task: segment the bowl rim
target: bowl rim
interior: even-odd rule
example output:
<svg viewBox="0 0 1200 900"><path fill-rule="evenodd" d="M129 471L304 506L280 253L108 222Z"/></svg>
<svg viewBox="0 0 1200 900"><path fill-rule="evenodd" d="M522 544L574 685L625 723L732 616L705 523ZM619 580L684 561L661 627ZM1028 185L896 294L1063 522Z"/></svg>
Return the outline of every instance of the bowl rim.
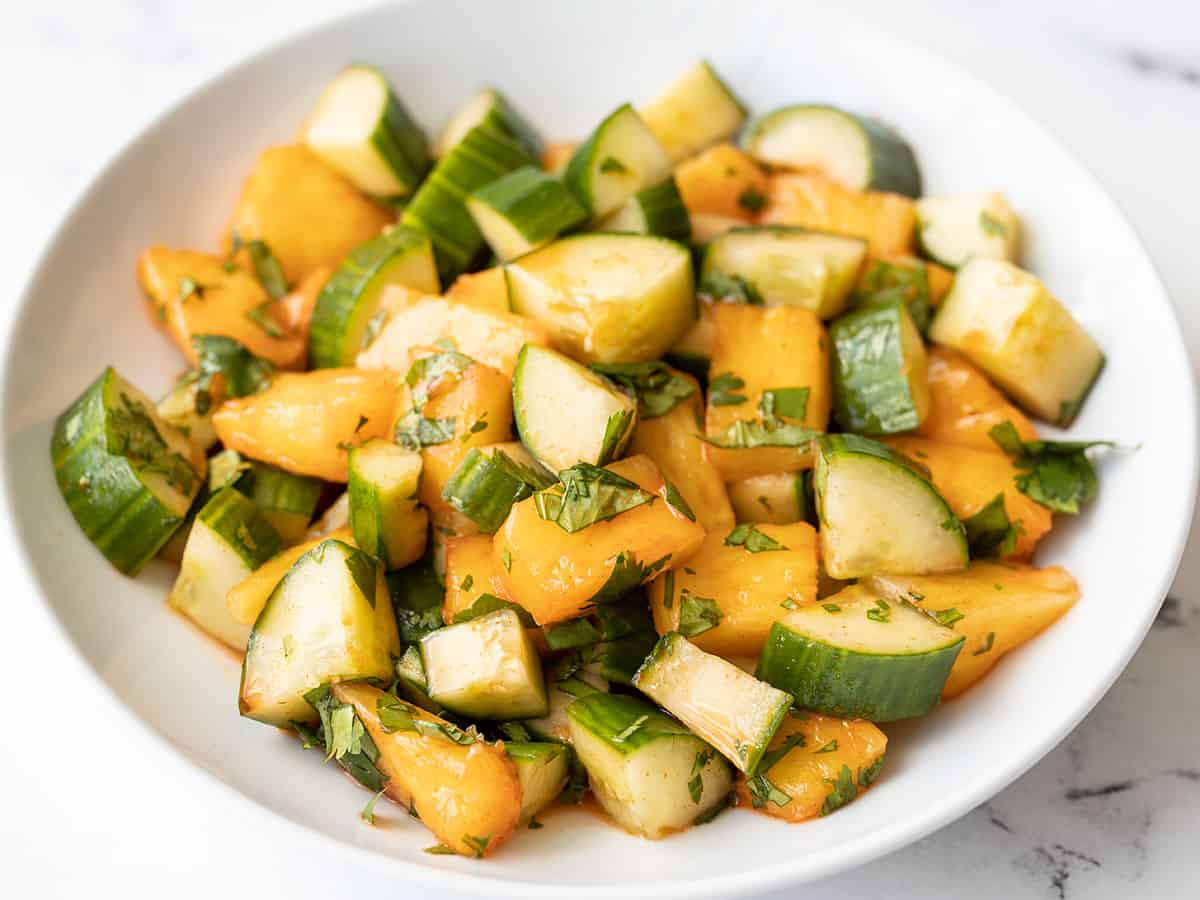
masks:
<svg viewBox="0 0 1200 900"><path fill-rule="evenodd" d="M1139 231L1101 181L1052 128L1028 112L989 81L909 35L897 35L887 25L846 10L821 9L824 19L845 21L901 45L908 52L934 62L1039 133L1073 165L1126 231L1130 244L1146 263L1146 272L1167 312L1186 364L1182 434L1190 448L1184 514L1176 524L1167 558L1171 561L1152 587L1158 603L1147 606L1145 615L1079 705L1029 753L900 820L872 830L859 841L826 850L818 856L786 861L758 870L689 881L622 887L627 897L700 898L746 896L824 878L892 853L950 824L1000 792L1034 766L1069 735L1107 693L1142 644L1173 581L1183 555L1195 510L1200 461L1197 455L1197 395L1196 376L1177 311ZM99 672L40 588L32 562L19 539L13 555L22 578L73 657L92 677L124 723L180 775L207 783L261 823L272 822L312 845L329 848L346 860L388 875L403 875L425 884L456 890L483 890L497 896L560 898L564 886L432 867L356 845L294 819L249 796L194 761L151 722L139 716ZM232 62L216 69L144 121L130 137L113 150L64 207L44 239L15 302L0 315L0 423L9 421L8 374L15 361L13 342L18 325L56 255L65 230L122 160L169 120L184 114L193 101L268 57L285 52L323 32L385 13L389 7L415 5L423 0L397 0L329 16L264 43ZM6 445L0 444L3 487L0 491L0 533L9 538L18 537L12 512L12 471ZM569 886L571 897L604 898L612 895L613 886Z"/></svg>

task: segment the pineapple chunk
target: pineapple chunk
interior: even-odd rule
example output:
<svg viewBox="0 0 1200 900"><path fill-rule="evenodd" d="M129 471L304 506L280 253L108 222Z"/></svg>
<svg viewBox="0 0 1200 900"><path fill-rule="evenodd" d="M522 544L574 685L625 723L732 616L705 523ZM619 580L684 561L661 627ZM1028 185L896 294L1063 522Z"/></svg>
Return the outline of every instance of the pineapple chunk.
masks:
<svg viewBox="0 0 1200 900"><path fill-rule="evenodd" d="M901 195L875 191L859 192L849 190L816 174L777 174L771 176L768 191L768 204L759 220L759 224L775 224L799 226L862 237L868 240L870 254L881 257L915 253L916 218L914 201Z"/></svg>

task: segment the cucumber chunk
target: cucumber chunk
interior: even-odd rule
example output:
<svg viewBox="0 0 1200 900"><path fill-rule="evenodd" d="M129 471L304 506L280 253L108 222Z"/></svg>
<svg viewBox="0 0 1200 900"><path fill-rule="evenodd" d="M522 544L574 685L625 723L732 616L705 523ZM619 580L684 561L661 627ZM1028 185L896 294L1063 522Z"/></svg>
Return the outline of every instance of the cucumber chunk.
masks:
<svg viewBox="0 0 1200 900"><path fill-rule="evenodd" d="M548 243L560 234L586 221L588 213L559 180L533 166L525 166L475 191L466 199L466 206L487 242L499 260L505 262Z"/></svg>
<svg viewBox="0 0 1200 900"><path fill-rule="evenodd" d="M562 744L555 742L519 742L507 741L503 747L516 767L521 786L522 798L520 824L527 824L558 797L567 783L570 773L571 750Z"/></svg>
<svg viewBox="0 0 1200 900"><path fill-rule="evenodd" d="M224 488L216 493L198 513L190 531L176 582L168 598L170 604L192 620L202 629L236 650L245 649L250 629L232 618L226 603L226 595L260 566L283 549L283 540L255 504L234 488Z"/></svg>
<svg viewBox="0 0 1200 900"><path fill-rule="evenodd" d="M833 371L834 417L845 430L868 435L892 434L917 429L928 416L931 405L927 374L927 359L924 343L902 299L863 308L844 315L831 324L829 331L833 350Z"/></svg>
<svg viewBox="0 0 1200 900"><path fill-rule="evenodd" d="M533 159L540 159L542 143L535 130L507 99L494 88L488 87L476 94L452 115L437 138L434 154L440 159L444 157L460 143L472 129L482 126L507 135L521 144Z"/></svg>
<svg viewBox="0 0 1200 900"><path fill-rule="evenodd" d="M693 155L708 146L731 136L740 128L747 115L745 107L707 61L701 60L687 69L650 102L641 107L639 111L647 127L674 163Z"/></svg>
<svg viewBox="0 0 1200 900"><path fill-rule="evenodd" d="M700 650L677 631L664 634L635 677L635 686L710 743L741 771L752 775L763 753L793 701L788 694L758 680L727 660Z"/></svg>
<svg viewBox="0 0 1200 900"><path fill-rule="evenodd" d="M382 322L377 318L384 289L395 284L433 295L439 292L439 283L431 241L423 233L397 226L359 246L346 258L320 291L313 309L309 340L309 357L312 368L353 366L358 353L370 343Z"/></svg>
<svg viewBox="0 0 1200 900"><path fill-rule="evenodd" d="M352 65L342 70L323 92L303 132L302 140L315 154L366 193L380 197L403 198L412 194L430 165L426 138L391 89L384 75L371 65Z"/></svg>
<svg viewBox="0 0 1200 900"><path fill-rule="evenodd" d="M591 788L602 808L623 828L649 838L659 838L669 832L684 829L726 803L733 783L730 767L709 745L675 721L644 701L631 696L596 693L579 699L567 709L573 747L588 773Z"/></svg>
<svg viewBox="0 0 1200 900"><path fill-rule="evenodd" d="M1105 364L1105 356L1097 344L1038 278L1003 260L974 259L959 269L952 288L941 305L929 332L933 341L957 349L978 366L1027 412L1065 428L1072 423Z"/></svg>
<svg viewBox="0 0 1200 900"><path fill-rule="evenodd" d="M550 711L538 653L519 617L512 609L499 609L483 616L432 632L422 639L421 648L429 697L448 709L468 717L500 720L544 716Z"/></svg>
<svg viewBox="0 0 1200 900"><path fill-rule="evenodd" d="M421 453L376 438L349 451L348 470L349 521L358 547L382 561L389 572L419 560L424 555L428 525L428 512L417 504L417 495L422 466Z"/></svg>
<svg viewBox="0 0 1200 900"><path fill-rule="evenodd" d="M594 219L600 219L613 212L640 190L663 181L671 175L671 160L637 112L626 103L605 118L586 141L580 145L570 159L563 177L565 183L587 207Z"/></svg>
<svg viewBox="0 0 1200 900"><path fill-rule="evenodd" d="M785 226L737 228L715 238L707 245L701 270L701 291L716 298L738 297L749 302L770 305L799 305L826 319L834 317L845 309L866 256L867 244L863 239Z"/></svg>
<svg viewBox="0 0 1200 900"><path fill-rule="evenodd" d="M808 516L808 502L803 471L755 476L726 484L727 490L738 523L766 523L783 525L806 520Z"/></svg>
<svg viewBox="0 0 1200 900"><path fill-rule="evenodd" d="M688 211L679 192L675 179L671 177L660 183L639 191L612 214L603 219L595 225L595 230L609 232L657 235L684 243L691 238L691 226Z"/></svg>
<svg viewBox="0 0 1200 900"><path fill-rule="evenodd" d="M843 718L885 722L925 715L935 706L965 639L906 602L891 601L862 585L852 585L819 604L794 610L774 625L756 671L759 677L795 697L796 706Z"/></svg>
<svg viewBox="0 0 1200 900"><path fill-rule="evenodd" d="M582 668L567 675L557 677L553 669L547 673L546 690L548 701L547 715L522 721L529 732L540 740L571 744L572 740L567 710L577 699L595 693L608 693L610 686L608 680L594 672Z"/></svg>
<svg viewBox="0 0 1200 900"><path fill-rule="evenodd" d="M243 460L238 451L228 450L214 456L210 462L210 485L214 493L225 485L232 486L251 500L265 519L275 528L285 545L293 545L303 540L319 502L324 484L318 479L294 474L259 461ZM230 464L234 469L222 476L221 468Z"/></svg>
<svg viewBox="0 0 1200 900"><path fill-rule="evenodd" d="M581 461L602 466L620 457L632 436L637 418L637 404L635 400L589 369L548 348L526 345L521 351L513 377L513 408L517 429L523 443L541 463L556 473Z"/></svg>
<svg viewBox="0 0 1200 900"><path fill-rule="evenodd" d="M180 379L167 395L160 400L156 408L159 418L184 434L198 451L205 453L217 443L218 438L212 422L212 414L215 410L215 405L210 405L204 414L197 412L197 394L199 390L199 381L195 373L190 373Z"/></svg>
<svg viewBox="0 0 1200 900"><path fill-rule="evenodd" d="M482 532L490 534L495 532L507 517L512 505L537 491L551 486L557 480L545 472L522 444L513 442L471 449L442 489L442 497L455 509L476 523Z"/></svg>
<svg viewBox="0 0 1200 900"><path fill-rule="evenodd" d="M536 160L520 142L485 121L469 130L439 161L401 214L401 224L427 234L433 243L439 276L447 284L468 268L484 247L484 238L465 205L466 198L476 190L523 166L535 164Z"/></svg>
<svg viewBox="0 0 1200 900"><path fill-rule="evenodd" d="M951 268L958 268L973 258L988 258L1015 262L1019 246L1020 222L1000 192L981 194L960 194L921 198L916 204L919 240L922 252L934 261Z"/></svg>
<svg viewBox="0 0 1200 900"><path fill-rule="evenodd" d="M562 239L504 265L513 311L545 323L557 345L575 358L588 362L641 362L658 358L684 335L696 317L691 256L684 246L657 236L624 234L583 234Z"/></svg>
<svg viewBox="0 0 1200 900"><path fill-rule="evenodd" d="M835 579L853 579L877 573L913 574L957 571L968 566L968 546L964 528L922 470L900 453L867 438L847 434L822 436L818 441L813 482L821 528L820 544L825 570Z"/></svg>
<svg viewBox="0 0 1200 900"><path fill-rule="evenodd" d="M171 537L184 520L205 479L204 453L196 451L182 432L166 423L155 411L155 403L108 367L57 420L51 442L51 457L59 490L81 530L114 567L126 574L135 575Z"/></svg>
<svg viewBox="0 0 1200 900"><path fill-rule="evenodd" d="M921 176L911 148L894 130L879 121L858 116L830 106L801 104L780 108L759 118L749 126L742 140L743 147L761 162L792 169L816 170L831 180L857 191L887 191L915 198L921 195Z"/></svg>
<svg viewBox="0 0 1200 900"><path fill-rule="evenodd" d="M242 715L285 729L295 722L316 723L317 712L304 700L304 694L322 682L363 678L390 681L393 676L393 656L400 656L400 644L388 590L380 567L373 558L341 541L327 539L301 556L275 588L254 625L247 644L238 703Z"/></svg>

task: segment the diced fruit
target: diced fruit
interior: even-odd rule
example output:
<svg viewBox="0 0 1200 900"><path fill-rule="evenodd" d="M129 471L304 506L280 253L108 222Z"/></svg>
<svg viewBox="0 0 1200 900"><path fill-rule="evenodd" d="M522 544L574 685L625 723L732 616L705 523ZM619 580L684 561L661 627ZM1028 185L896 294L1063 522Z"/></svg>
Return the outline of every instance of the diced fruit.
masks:
<svg viewBox="0 0 1200 900"><path fill-rule="evenodd" d="M866 238L872 256L885 257L897 254L912 254L915 249L916 217L913 200L896 194L872 191L858 192L849 190L817 174L784 174L771 175L767 193L768 201L758 223L798 226Z"/></svg>
<svg viewBox="0 0 1200 900"><path fill-rule="evenodd" d="M443 296L448 300L488 312L507 314L509 309L507 284L502 266L497 265L479 272L463 274L457 278Z"/></svg>
<svg viewBox="0 0 1200 900"><path fill-rule="evenodd" d="M747 302L774 305L794 305L809 309L825 320L836 316L845 308L866 257L866 242L858 238L782 226L737 228L711 240L705 250L700 279L702 293L715 297L738 295Z"/></svg>
<svg viewBox="0 0 1200 900"><path fill-rule="evenodd" d="M608 693L610 685L606 679L585 669L581 669L567 677L555 680L553 673L547 676L547 692L549 699L549 711L547 716L527 720L523 722L532 735L542 740L572 744L572 739L567 710L575 700L593 693Z"/></svg>
<svg viewBox="0 0 1200 900"><path fill-rule="evenodd" d="M686 248L668 239L647 235L582 234L562 239L505 265L512 309L547 325L556 345L577 359L590 362L637 362L658 358L684 335L696 315L691 257Z"/></svg>
<svg viewBox="0 0 1200 900"><path fill-rule="evenodd" d="M880 121L855 115L833 107L807 104L784 107L763 115L749 126L742 140L743 146L757 159L773 166L802 170L814 170L849 189L891 191L913 197L921 195L921 177L911 148L894 130Z"/></svg>
<svg viewBox="0 0 1200 900"><path fill-rule="evenodd" d="M509 596L517 598L541 626L576 617L600 603L613 602L665 569L680 566L703 542L704 529L671 503L670 492L656 466L645 456L634 456L609 465L608 470L632 482L656 499L569 533L554 520L541 517L538 506L540 493L515 505L503 527L495 534L493 547Z"/></svg>
<svg viewBox="0 0 1200 900"><path fill-rule="evenodd" d="M887 259L871 259L863 268L851 299L853 306L858 308L867 307L899 300L904 303L918 330L923 334L927 331L935 309L948 291L953 280L953 274L938 265L907 256L894 256Z"/></svg>
<svg viewBox="0 0 1200 900"><path fill-rule="evenodd" d="M226 604L226 594L282 549L282 539L254 503L233 488L225 488L215 494L199 512L190 530L178 577L168 598L169 603L209 634L236 650L244 650L250 631L249 627L232 619Z"/></svg>
<svg viewBox="0 0 1200 900"><path fill-rule="evenodd" d="M461 855L471 857L490 855L510 837L521 818L522 800L521 786L515 766L501 746L487 743L428 712L363 683L332 684L332 692L340 702L351 705L378 752L375 765L386 779L384 789L388 797L403 808L411 810L442 844Z"/></svg>
<svg viewBox="0 0 1200 900"><path fill-rule="evenodd" d="M671 161L648 127L630 105L625 104L606 117L588 139L581 144L572 156L563 175L564 182L589 210L594 219L602 218L614 211L639 190L661 182L671 174Z"/></svg>
<svg viewBox="0 0 1200 900"><path fill-rule="evenodd" d="M501 575L501 567L494 557L492 549L492 538L490 534L475 534L466 536L450 538L446 543L445 568L445 593L442 608L442 618L447 625L453 623L456 615L472 606L483 594L490 594L502 600L510 600Z"/></svg>
<svg viewBox="0 0 1200 900"><path fill-rule="evenodd" d="M509 375L513 372L519 352L525 344L545 345L549 343L548 330L544 324L509 313L489 311L481 308L436 297L422 297L409 300L396 309L379 335L358 358L358 367L368 369L390 368L403 374L409 370L414 349L441 345L447 340L460 352Z"/></svg>
<svg viewBox="0 0 1200 900"><path fill-rule="evenodd" d="M350 521L357 546L379 559L389 571L409 565L424 556L428 523L428 511L418 506L417 497L422 461L419 453L377 438L349 451L348 492L350 500Z"/></svg>
<svg viewBox="0 0 1200 900"><path fill-rule="evenodd" d="M957 349L978 366L1027 411L1040 418L1064 427L1072 423L1104 365L1105 356L1096 343L1038 278L1007 262L976 258L959 269L953 287L940 308L929 334L934 341Z"/></svg>
<svg viewBox="0 0 1200 900"><path fill-rule="evenodd" d="M353 366L358 355L372 340L383 324L380 318L380 302L384 292L392 284L436 295L439 285L431 244L426 235L401 227L396 227L354 249L324 286L316 302L311 322L309 357L313 368Z"/></svg>
<svg viewBox="0 0 1200 900"><path fill-rule="evenodd" d="M658 466L664 478L675 487L706 530L727 530L733 526L733 513L720 472L705 456L704 443L699 437L703 430L703 394L693 378L680 374L695 392L681 400L663 415L639 418L630 448L630 453L646 455Z"/></svg>
<svg viewBox="0 0 1200 900"><path fill-rule="evenodd" d="M415 450L447 443L456 443L465 449L505 441L511 439L512 401L511 379L502 372L458 352L419 348L414 351L414 360L398 393L392 437L398 443Z"/></svg>
<svg viewBox="0 0 1200 900"><path fill-rule="evenodd" d="M992 428L1005 422L1011 422L1022 440L1033 440L1038 437L1034 426L979 370L956 351L949 348L933 345L928 349L927 360L928 383L931 403L929 414L916 433L931 440L990 450L998 449L989 433Z"/></svg>
<svg viewBox="0 0 1200 900"><path fill-rule="evenodd" d="M348 448L386 434L392 417L396 393L395 376L385 371L363 371L347 369L324 369L302 374L280 374L264 392L228 401L212 416L217 433L225 447L291 472L339 482L347 481Z"/></svg>
<svg viewBox="0 0 1200 900"><path fill-rule="evenodd" d="M916 204L921 250L932 259L951 268L958 268L973 258L999 259L1015 262L1019 247L1020 223L1002 193L994 192L982 194L945 195L920 198Z"/></svg>
<svg viewBox="0 0 1200 900"><path fill-rule="evenodd" d="M792 702L791 697L752 676L725 659L703 652L678 632L669 632L662 637L635 677L635 686L707 741L742 772L752 773Z"/></svg>
<svg viewBox="0 0 1200 900"><path fill-rule="evenodd" d="M823 432L827 426L831 399L828 344L824 328L814 312L795 306L767 307L722 303L712 308L716 336L710 368L705 453L726 481L810 467L812 457L810 443L814 432Z"/></svg>
<svg viewBox="0 0 1200 900"><path fill-rule="evenodd" d="M318 156L369 195L403 198L411 195L429 167L430 161L425 136L393 92L382 72L373 67L359 64L344 68L323 92L304 129L303 142Z"/></svg>
<svg viewBox="0 0 1200 900"><path fill-rule="evenodd" d="M304 343L297 335L283 328L269 295L252 273L236 267L226 268L224 260L212 255L157 246L144 251L138 259L138 279L154 317L164 326L188 361L195 366L199 359L192 339L199 335L220 335L234 339L254 355L282 368L300 368L305 354Z"/></svg>
<svg viewBox="0 0 1200 900"><path fill-rule="evenodd" d="M913 430L928 416L930 405L925 346L903 300L896 299L849 312L830 325L829 334L833 348L833 377L834 417L845 430L865 435L881 435Z"/></svg>
<svg viewBox="0 0 1200 900"><path fill-rule="evenodd" d="M350 534L349 515L349 495L347 491L343 491L310 527L306 533L306 539L310 540L322 537L332 536L334 532L343 531ZM345 541L352 544L351 540Z"/></svg>
<svg viewBox="0 0 1200 900"><path fill-rule="evenodd" d="M516 766L521 788L522 803L520 824L527 824L556 799L566 785L569 778L571 759L571 750L559 742L519 742L507 741L504 746L505 751Z"/></svg>
<svg viewBox="0 0 1200 900"><path fill-rule="evenodd" d="M108 367L56 421L50 448L58 488L81 530L114 567L126 574L136 574L160 549L184 521L203 483L206 466L203 452L192 445L182 432L167 424L157 415L152 401Z"/></svg>
<svg viewBox="0 0 1200 900"><path fill-rule="evenodd" d="M714 304L711 299L700 296L698 300L698 318L684 335L664 356L664 360L676 368L686 372L703 381L707 381L712 351L715 341L715 325L712 312Z"/></svg>
<svg viewBox="0 0 1200 900"><path fill-rule="evenodd" d="M764 762L754 778L739 777L737 787L739 803L785 821L798 822L830 814L853 800L877 778L885 758L887 736L872 723L862 720L834 718L794 709L781 726L766 753L774 758L769 766Z"/></svg>
<svg viewBox="0 0 1200 900"><path fill-rule="evenodd" d="M699 214L723 217L749 224L765 205L768 182L765 172L752 158L731 144L726 143L714 146L696 156L681 163L676 169L675 176L679 191L690 214L694 217Z"/></svg>
<svg viewBox="0 0 1200 900"><path fill-rule="evenodd" d="M814 484L821 529L821 552L826 571L835 578L848 579L884 572L922 573L955 571L966 567L968 559L966 534L960 521L917 464L882 444L853 434L829 435L819 439Z"/></svg>
<svg viewBox="0 0 1200 900"><path fill-rule="evenodd" d="M650 838L659 838L670 832L684 829L726 803L733 783L729 766L708 744L646 702L627 695L595 694L579 699L568 707L571 737L576 753L588 772L591 789L602 807L619 825L632 832Z"/></svg>
<svg viewBox="0 0 1200 900"><path fill-rule="evenodd" d="M714 143L727 138L738 130L746 118L746 109L708 62L703 60L688 68L652 100L639 110L643 120L674 164Z"/></svg>
<svg viewBox="0 0 1200 900"><path fill-rule="evenodd" d="M311 322L317 298L334 271L332 267L322 266L314 269L299 282L277 305L276 312L284 328L298 337L307 348L309 342Z"/></svg>
<svg viewBox="0 0 1200 900"><path fill-rule="evenodd" d="M317 721L316 711L305 701L304 694L323 681L363 678L392 679L392 657L400 655L400 645L390 598L382 571L376 561L361 551L335 540L325 540L301 557L278 584L255 623L247 645L238 705L243 715L284 729L294 722L309 723Z"/></svg>
<svg viewBox="0 0 1200 900"><path fill-rule="evenodd" d="M702 650L725 657L757 655L763 647L772 624L793 608L817 601L817 534L809 523L799 522L789 525L740 525L733 529L710 532L686 568L665 572L649 585L650 604L659 634L678 630Z"/></svg>
<svg viewBox="0 0 1200 900"><path fill-rule="evenodd" d="M782 525L807 520L809 504L803 472L785 472L751 477L725 485L738 523L766 523Z"/></svg>
<svg viewBox="0 0 1200 900"><path fill-rule="evenodd" d="M549 173L559 175L565 170L571 158L578 147L578 143L573 141L553 141L546 144L541 159L543 169Z"/></svg>
<svg viewBox="0 0 1200 900"><path fill-rule="evenodd" d="M975 561L967 571L952 575L926 576L874 576L867 581L871 589L896 602L906 600L917 604L964 637L963 649L952 668L943 692L944 697L956 697L988 673L1001 657L1042 632L1068 611L1080 597L1078 585L1073 577L1060 566L1042 569Z"/></svg>
<svg viewBox="0 0 1200 900"><path fill-rule="evenodd" d="M796 706L834 716L884 722L925 715L936 705L949 673L964 644L962 635L941 625L909 603L889 599L861 584L850 586L819 604L793 610L773 626L756 671L759 677L794 697Z"/></svg>
<svg viewBox="0 0 1200 900"><path fill-rule="evenodd" d="M236 488L253 502L265 519L275 528L285 545L291 545L303 540L320 499L322 485L319 480L296 475L262 463L243 463L239 464L248 467L236 480ZM213 458L210 474L215 474L217 456ZM240 455L233 451L223 451L231 454L240 460Z"/></svg>
<svg viewBox="0 0 1200 900"><path fill-rule="evenodd" d="M631 439L637 419L637 405L635 400L592 371L556 351L528 344L521 352L512 378L512 399L516 425L522 441L543 465L555 473L580 462L603 466L620 457Z"/></svg>
<svg viewBox="0 0 1200 900"><path fill-rule="evenodd" d="M377 235L393 218L391 213L368 200L352 184L302 145L269 147L260 154L244 186L224 241L224 252L234 249L233 233L243 242L260 239L267 244L281 267L288 284L297 284L318 267L335 267L357 246Z"/></svg>

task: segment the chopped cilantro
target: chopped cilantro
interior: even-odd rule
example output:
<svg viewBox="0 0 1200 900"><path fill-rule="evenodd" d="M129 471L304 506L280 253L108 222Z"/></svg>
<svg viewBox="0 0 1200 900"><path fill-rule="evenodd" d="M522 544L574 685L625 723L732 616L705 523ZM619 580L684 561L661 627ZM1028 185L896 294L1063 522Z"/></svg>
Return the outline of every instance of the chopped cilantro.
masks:
<svg viewBox="0 0 1200 900"><path fill-rule="evenodd" d="M753 524L745 523L735 527L724 540L725 546L740 546L752 553L787 550L788 548L761 531Z"/></svg>
<svg viewBox="0 0 1200 900"><path fill-rule="evenodd" d="M586 463L579 463L558 473L563 489L551 488L534 494L535 508L542 519L555 522L564 532L573 533L654 500L655 496L614 472Z"/></svg>
<svg viewBox="0 0 1200 900"><path fill-rule="evenodd" d="M637 397L639 417L645 419L658 417L666 414L680 402L696 393L696 387L693 382L663 362L654 361L639 363L593 363L590 367L595 371L631 391Z"/></svg>
<svg viewBox="0 0 1200 900"><path fill-rule="evenodd" d="M699 596L684 588L680 591L680 610L677 630L686 637L696 636L717 626L725 615L714 599Z"/></svg>

